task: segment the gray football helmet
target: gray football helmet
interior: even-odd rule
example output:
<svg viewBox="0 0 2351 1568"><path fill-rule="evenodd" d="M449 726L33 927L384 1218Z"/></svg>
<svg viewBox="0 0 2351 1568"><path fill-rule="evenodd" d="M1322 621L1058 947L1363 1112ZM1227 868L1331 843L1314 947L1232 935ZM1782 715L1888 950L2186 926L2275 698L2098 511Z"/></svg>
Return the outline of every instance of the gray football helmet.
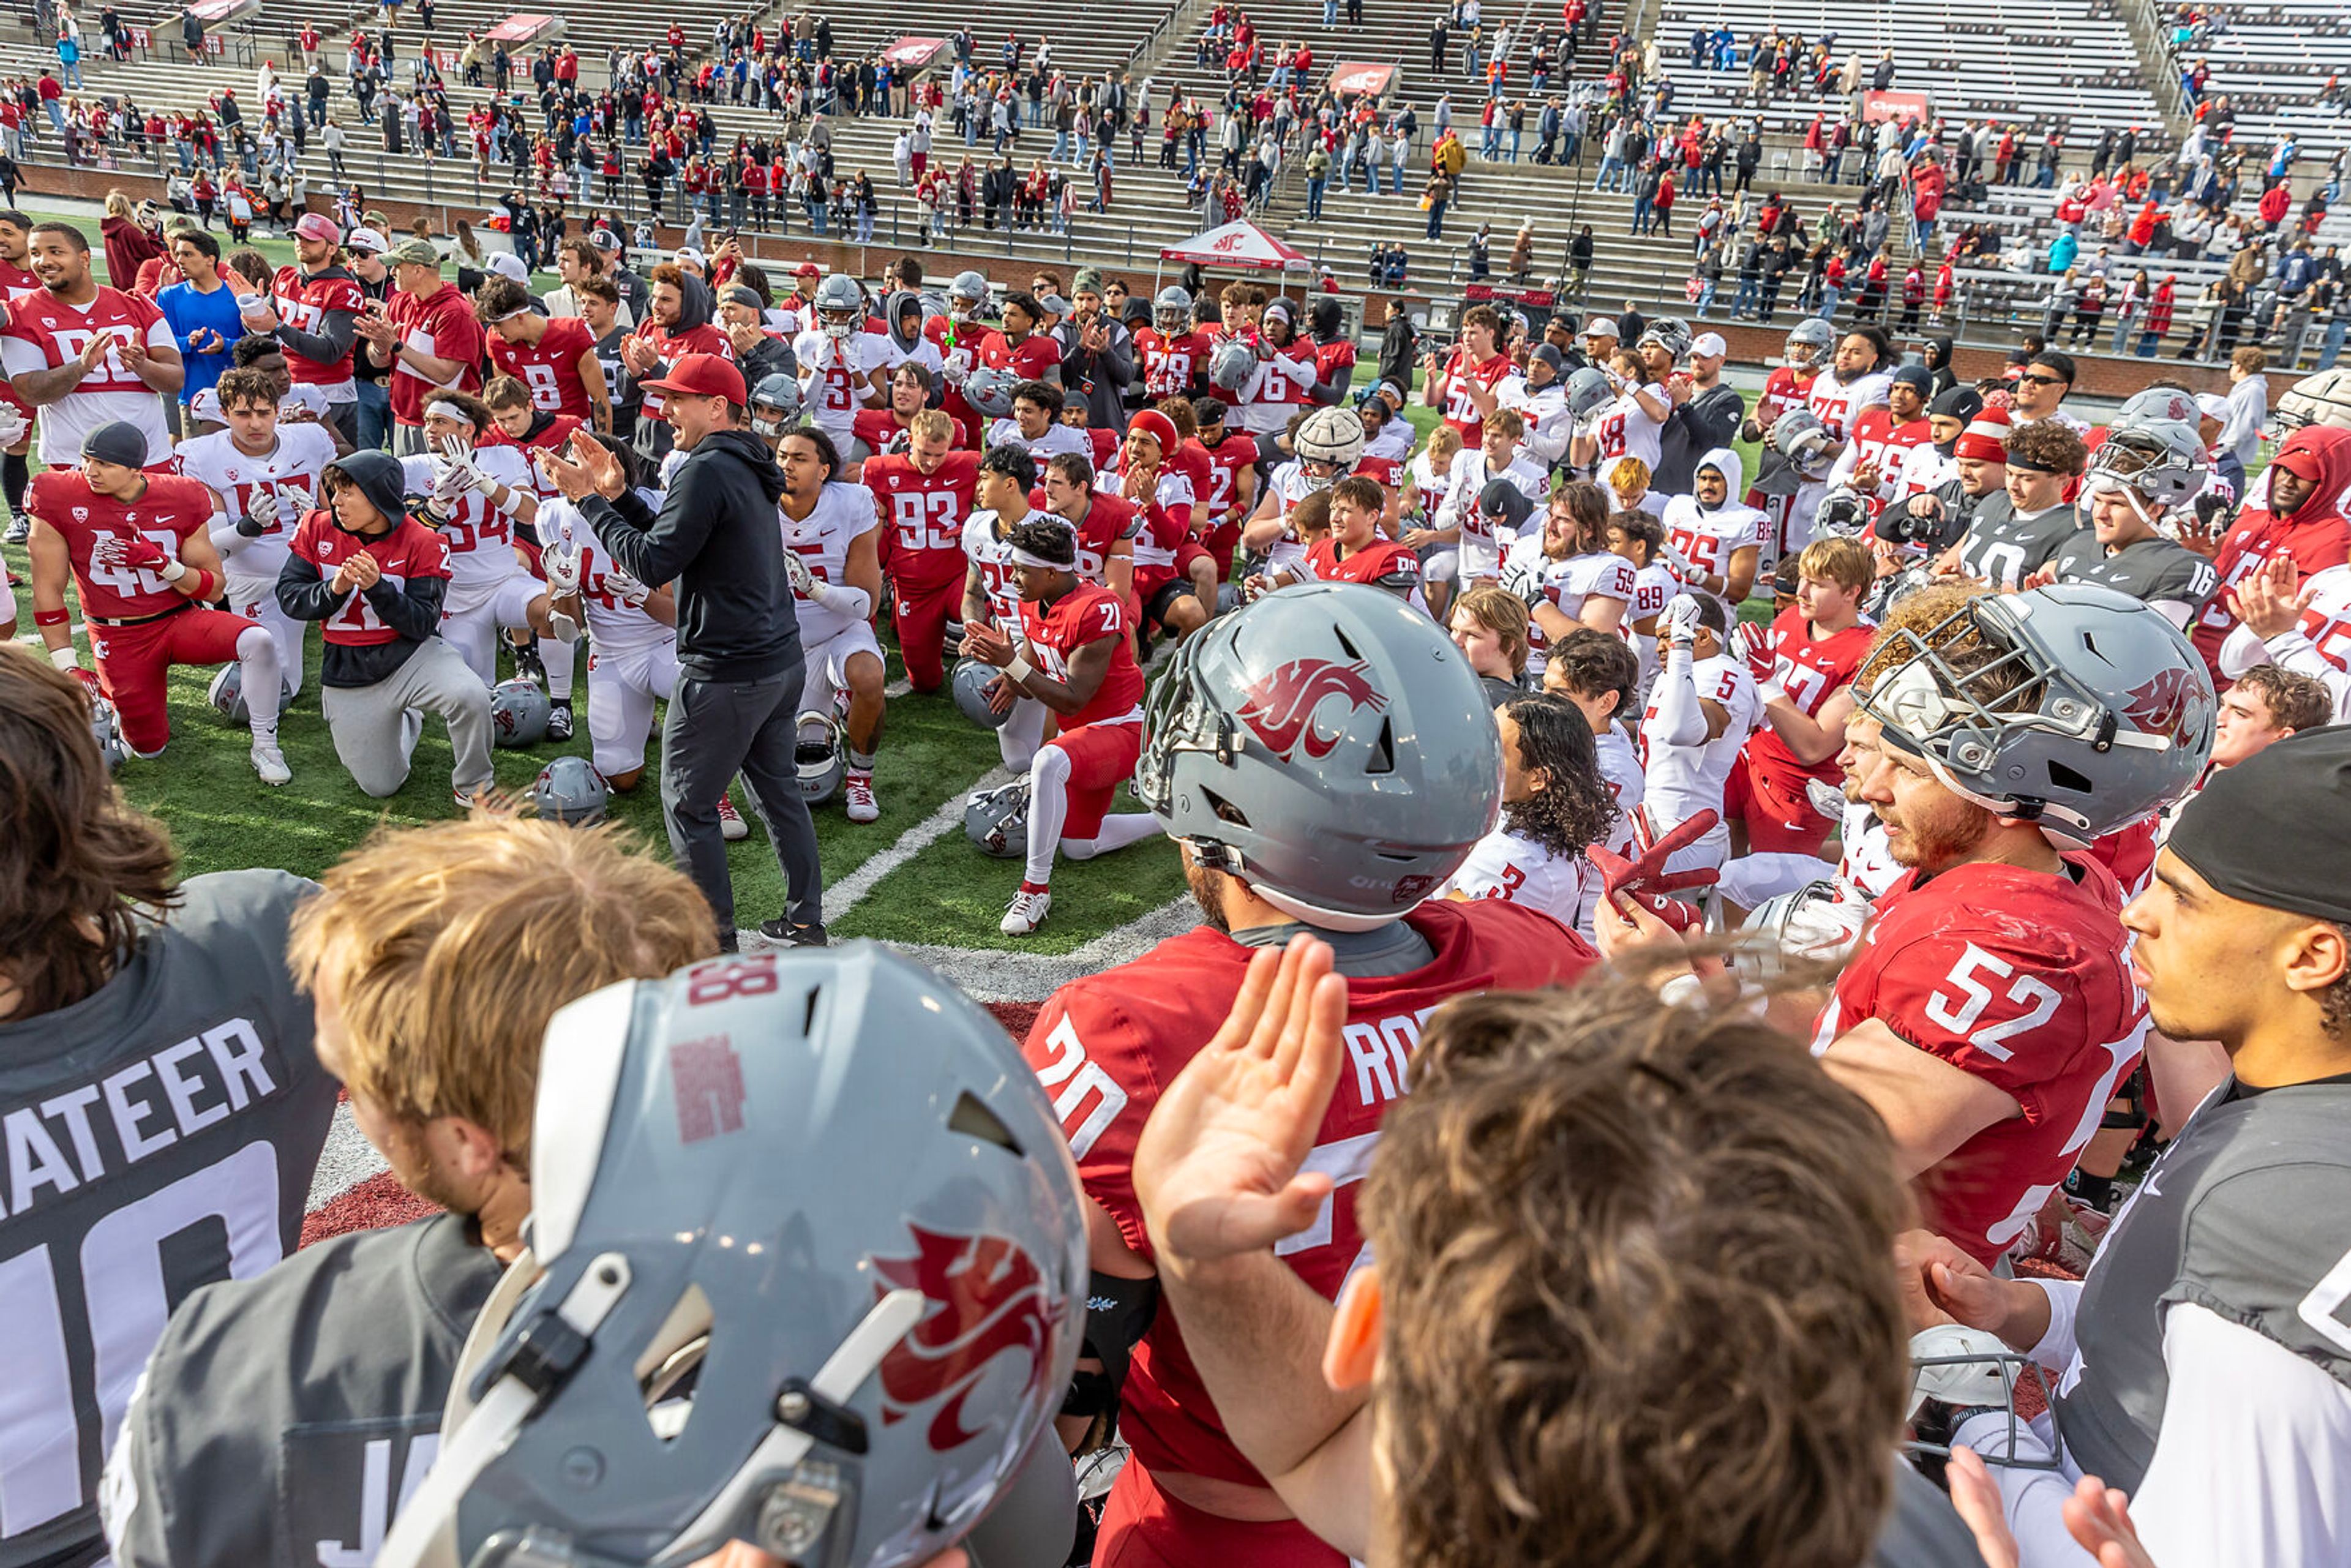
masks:
<svg viewBox="0 0 2351 1568"><path fill-rule="evenodd" d="M2159 512L2188 504L2206 487L2208 459L2195 423L2152 418L2126 423L2118 418L2105 440L2089 457L2085 492L2116 486L2135 491Z"/></svg>
<svg viewBox="0 0 2351 1568"><path fill-rule="evenodd" d="M2182 798L2202 773L2211 749L2217 701L2203 660L2158 611L2114 589L2062 583L2012 595L1980 595L1925 632L1890 629L1881 633L1859 706L1884 726L1882 743L1921 760L1946 787L1988 810L2032 821L2084 843ZM1944 650L1965 650L1969 656L1956 661Z"/></svg>
<svg viewBox="0 0 2351 1568"><path fill-rule="evenodd" d="M1301 421L1293 438L1293 449L1300 459L1327 463L1343 476L1361 457L1365 443L1361 417L1352 411L1333 405L1317 409Z"/></svg>
<svg viewBox="0 0 2351 1568"><path fill-rule="evenodd" d="M1177 336L1189 329L1193 301L1191 293L1181 286L1170 285L1159 290L1154 300L1154 324L1156 330L1165 336Z"/></svg>
<svg viewBox="0 0 2351 1568"><path fill-rule="evenodd" d="M1089 1261L1080 1184L1050 1098L1001 1027L950 984L875 943L705 960L663 980L622 982L572 1003L549 1020L531 1142L530 1248L484 1308L461 1357L434 1469L405 1502L377 1562L385 1568L504 1563L685 1563L738 1538L797 1564L891 1568L926 1562L990 1516L1050 1434L1081 1345ZM1065 1456L1046 1448L1066 1499L1056 1552L1066 1549L1075 1495Z"/></svg>
<svg viewBox="0 0 2351 1568"><path fill-rule="evenodd" d="M1677 362L1687 356L1694 336L1687 321L1676 317L1662 317L1651 321L1638 341L1644 345L1653 341L1665 348Z"/></svg>
<svg viewBox="0 0 2351 1568"><path fill-rule="evenodd" d="M1001 714L990 710L986 695L987 688L999 674L996 668L977 660L965 660L955 666L951 679L953 699L959 711L974 723L988 729L999 729L1009 716L1009 710Z"/></svg>
<svg viewBox="0 0 2351 1568"><path fill-rule="evenodd" d="M1022 858L1026 852L1026 829L1030 796L1029 781L1024 778L989 790L977 792L968 798L964 821L967 837L985 853L997 858Z"/></svg>
<svg viewBox="0 0 2351 1568"><path fill-rule="evenodd" d="M1585 366L1572 372L1565 384L1565 402L1572 418L1579 422L1587 419L1612 402L1617 395L1606 372L1594 367Z"/></svg>
<svg viewBox="0 0 2351 1568"><path fill-rule="evenodd" d="M1203 864L1245 878L1257 894L1300 919L1328 929L1367 930L1406 913L1432 894L1498 820L1500 767L1498 736L1476 675L1437 622L1375 587L1324 582L1282 588L1186 638L1147 696L1144 747L1133 785L1138 797Z"/></svg>
<svg viewBox="0 0 2351 1568"><path fill-rule="evenodd" d="M1871 519L1865 498L1848 487L1841 486L1829 491L1821 501L1815 518L1815 535L1865 538L1870 529Z"/></svg>
<svg viewBox="0 0 2351 1568"><path fill-rule="evenodd" d="M574 756L558 757L540 771L529 792L537 816L569 826L587 826L604 821L609 810L609 789L602 777L587 759Z"/></svg>
<svg viewBox="0 0 2351 1568"><path fill-rule="evenodd" d="M491 714L494 742L502 748L525 748L538 745L546 737L552 707L545 692L532 680L517 677L498 684L491 692Z"/></svg>
<svg viewBox="0 0 2351 1568"><path fill-rule="evenodd" d="M2268 421L2273 427L2286 433L2311 425L2351 429L2351 367L2337 367L2314 373L2295 383L2269 413Z"/></svg>
<svg viewBox="0 0 2351 1568"><path fill-rule="evenodd" d="M1808 409L1799 407L1783 413L1773 422L1768 444L1806 479L1823 478L1835 463L1837 442L1822 420Z"/></svg>
<svg viewBox="0 0 2351 1568"><path fill-rule="evenodd" d="M206 700L222 722L234 727L247 727L250 722L249 709L242 691L242 670L239 662L230 661L218 670L207 687Z"/></svg>
<svg viewBox="0 0 2351 1568"><path fill-rule="evenodd" d="M1249 345L1236 339L1229 338L1218 342L1209 357L1208 378L1213 386L1231 392L1238 392L1248 385L1257 368L1258 357Z"/></svg>
<svg viewBox="0 0 2351 1568"><path fill-rule="evenodd" d="M814 297L814 307L823 335L836 340L849 340L863 331L866 310L863 292L856 279L844 273L837 272L827 275L820 282Z"/></svg>
<svg viewBox="0 0 2351 1568"><path fill-rule="evenodd" d="M117 713L112 704L102 697L94 697L91 701L93 738L110 775L130 759L131 753L120 732Z"/></svg>
<svg viewBox="0 0 2351 1568"><path fill-rule="evenodd" d="M948 293L950 314L962 319L976 319L986 316L990 297L990 284L985 275L976 270L965 270L955 275L949 285Z"/></svg>
<svg viewBox="0 0 2351 1568"><path fill-rule="evenodd" d="M841 724L832 714L810 709L799 714L796 727L795 762L799 789L804 800L812 806L828 800L841 786L847 769L847 742Z"/></svg>
<svg viewBox="0 0 2351 1568"><path fill-rule="evenodd" d="M796 377L776 372L761 378L751 390L748 412L754 432L763 437L775 438L799 425L803 404L801 389Z"/></svg>
<svg viewBox="0 0 2351 1568"><path fill-rule="evenodd" d="M962 389L964 398L974 410L989 418L1003 418L1011 415L1015 390L1020 384L1019 377L1004 369L983 367L972 371L966 378Z"/></svg>
<svg viewBox="0 0 2351 1568"><path fill-rule="evenodd" d="M2122 405L2112 422L2114 427L2140 424L2149 421L2159 420L2186 424L2192 431L2197 425L2199 412L2193 395L2174 388L2148 387L2134 394Z"/></svg>
<svg viewBox="0 0 2351 1568"><path fill-rule="evenodd" d="M1813 369L1834 347L1835 340L1834 330L1824 319L1808 316L1789 331L1783 346L1783 361L1790 368L1799 370Z"/></svg>
<svg viewBox="0 0 2351 1568"><path fill-rule="evenodd" d="M1775 895L1754 909L1740 930L1732 962L1741 975L1765 983L1794 967L1808 965L1839 966L1857 941L1872 910L1867 901L1843 896L1834 883L1819 880L1793 892Z"/></svg>

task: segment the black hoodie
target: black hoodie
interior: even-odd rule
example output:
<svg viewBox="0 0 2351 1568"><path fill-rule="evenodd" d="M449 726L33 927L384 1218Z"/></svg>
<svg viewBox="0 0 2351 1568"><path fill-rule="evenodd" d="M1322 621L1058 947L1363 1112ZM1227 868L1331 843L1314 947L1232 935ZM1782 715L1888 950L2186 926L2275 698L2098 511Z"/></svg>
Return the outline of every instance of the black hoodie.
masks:
<svg viewBox="0 0 2351 1568"><path fill-rule="evenodd" d="M731 430L705 434L675 471L657 515L632 490L615 502L592 495L581 505L598 536L624 570L652 588L675 580L679 664L682 673L702 681L749 681L775 676L801 661L797 621L785 575L778 504L784 488L784 476L765 444L749 431Z"/></svg>

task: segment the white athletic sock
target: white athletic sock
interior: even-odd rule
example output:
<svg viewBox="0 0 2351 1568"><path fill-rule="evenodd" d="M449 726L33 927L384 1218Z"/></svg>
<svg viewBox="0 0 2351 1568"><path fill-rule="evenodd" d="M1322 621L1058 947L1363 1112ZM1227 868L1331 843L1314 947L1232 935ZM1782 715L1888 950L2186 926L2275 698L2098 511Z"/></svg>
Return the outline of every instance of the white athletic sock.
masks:
<svg viewBox="0 0 2351 1568"><path fill-rule="evenodd" d="M538 639L539 655L547 674L550 700L563 700L571 698L577 656L577 644L550 636Z"/></svg>
<svg viewBox="0 0 2351 1568"><path fill-rule="evenodd" d="M1119 850L1162 833L1164 830L1158 819L1149 811L1107 814L1095 837L1090 840L1063 839L1060 848L1072 859L1086 860Z"/></svg>
<svg viewBox="0 0 2351 1568"><path fill-rule="evenodd" d="M1040 748L1030 766L1031 791L1027 828L1027 853L1024 875L1029 883L1040 886L1049 883L1068 811L1067 786L1071 769L1068 753L1055 745Z"/></svg>
<svg viewBox="0 0 2351 1568"><path fill-rule="evenodd" d="M283 674L279 652L275 638L266 628L255 624L241 632L236 643L243 688L253 734L258 737L275 738L281 703Z"/></svg>

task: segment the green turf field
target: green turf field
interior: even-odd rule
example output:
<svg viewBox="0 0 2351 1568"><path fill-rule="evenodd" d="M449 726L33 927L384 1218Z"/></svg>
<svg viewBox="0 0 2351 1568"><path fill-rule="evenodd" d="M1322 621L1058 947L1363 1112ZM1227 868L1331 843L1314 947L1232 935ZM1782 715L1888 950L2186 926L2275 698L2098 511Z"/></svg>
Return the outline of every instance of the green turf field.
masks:
<svg viewBox="0 0 2351 1568"><path fill-rule="evenodd" d="M1027 939L1000 936L996 924L1019 879L1019 862L987 858L967 842L957 819L940 831L934 814L953 808L1000 763L993 735L969 724L944 696L893 698L874 774L883 817L867 826L848 824L837 800L815 811L828 885L838 888L908 834L928 842L900 857L847 908L830 912L835 936L1064 954L1180 896L1183 880L1173 846L1156 839L1093 862L1063 862L1054 873L1054 909L1043 930ZM309 639L308 679L281 720L280 741L295 779L274 790L256 780L246 759L246 732L224 727L204 699L211 670L175 671L169 692L174 739L161 759L126 763L118 779L127 798L171 825L189 873L265 865L314 876L377 825L408 826L455 815L446 733L429 726L404 789L382 801L363 796L340 765L317 704L318 639ZM764 833L754 820L751 837L730 847L739 921L748 926L782 912L782 882ZM520 793L554 755L588 753L584 662L574 689L579 709L571 743L496 753L498 786ZM654 725L646 780L633 797L614 797L614 815L656 843L664 842L656 792L659 726ZM275 264L292 260L291 243L264 238L256 245ZM1423 434L1436 421L1435 411L1415 406L1408 414ZM20 581L28 570L21 547L4 551ZM29 594L20 593L22 629L30 629ZM738 787L734 799L748 818L747 796ZM1359 382L1373 375L1369 360L1358 366ZM904 674L892 650L889 676ZM1118 809L1137 809L1123 791Z"/></svg>

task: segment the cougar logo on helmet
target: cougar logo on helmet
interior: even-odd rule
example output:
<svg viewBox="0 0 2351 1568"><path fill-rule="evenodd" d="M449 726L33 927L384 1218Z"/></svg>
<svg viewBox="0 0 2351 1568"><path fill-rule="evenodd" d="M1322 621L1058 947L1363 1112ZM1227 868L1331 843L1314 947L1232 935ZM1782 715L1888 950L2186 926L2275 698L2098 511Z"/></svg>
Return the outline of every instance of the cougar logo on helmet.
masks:
<svg viewBox="0 0 2351 1568"><path fill-rule="evenodd" d="M1360 661L1347 665L1322 659L1306 658L1288 662L1249 685L1238 715L1280 759L1289 760L1302 744L1308 757L1320 758L1329 753L1340 740L1343 731L1326 732L1313 720L1323 700L1335 695L1345 698L1350 711L1366 706L1377 713L1385 709L1386 699L1364 676L1369 664Z"/></svg>
<svg viewBox="0 0 2351 1568"><path fill-rule="evenodd" d="M2176 745L2189 746L2197 742L2190 725L2197 706L2191 699L2197 685L2184 667L2158 670L2147 683L2127 690L2125 715L2144 732L2168 736Z"/></svg>
<svg viewBox="0 0 2351 1568"><path fill-rule="evenodd" d="M963 1406L994 1359L1008 1351L1019 1350L1029 1362L1021 1396L1032 1392L1045 1366L1050 1305L1040 1271L1033 1260L1008 1239L990 1235L963 1236L934 1231L909 1222L917 1252L909 1259L873 1258L877 1301L894 1288L917 1289L936 1306L886 1354L878 1370L884 1395L883 1422L893 1424L943 1396L947 1401L933 1416L926 1436L934 1451L957 1448L980 1434L962 1423Z"/></svg>

